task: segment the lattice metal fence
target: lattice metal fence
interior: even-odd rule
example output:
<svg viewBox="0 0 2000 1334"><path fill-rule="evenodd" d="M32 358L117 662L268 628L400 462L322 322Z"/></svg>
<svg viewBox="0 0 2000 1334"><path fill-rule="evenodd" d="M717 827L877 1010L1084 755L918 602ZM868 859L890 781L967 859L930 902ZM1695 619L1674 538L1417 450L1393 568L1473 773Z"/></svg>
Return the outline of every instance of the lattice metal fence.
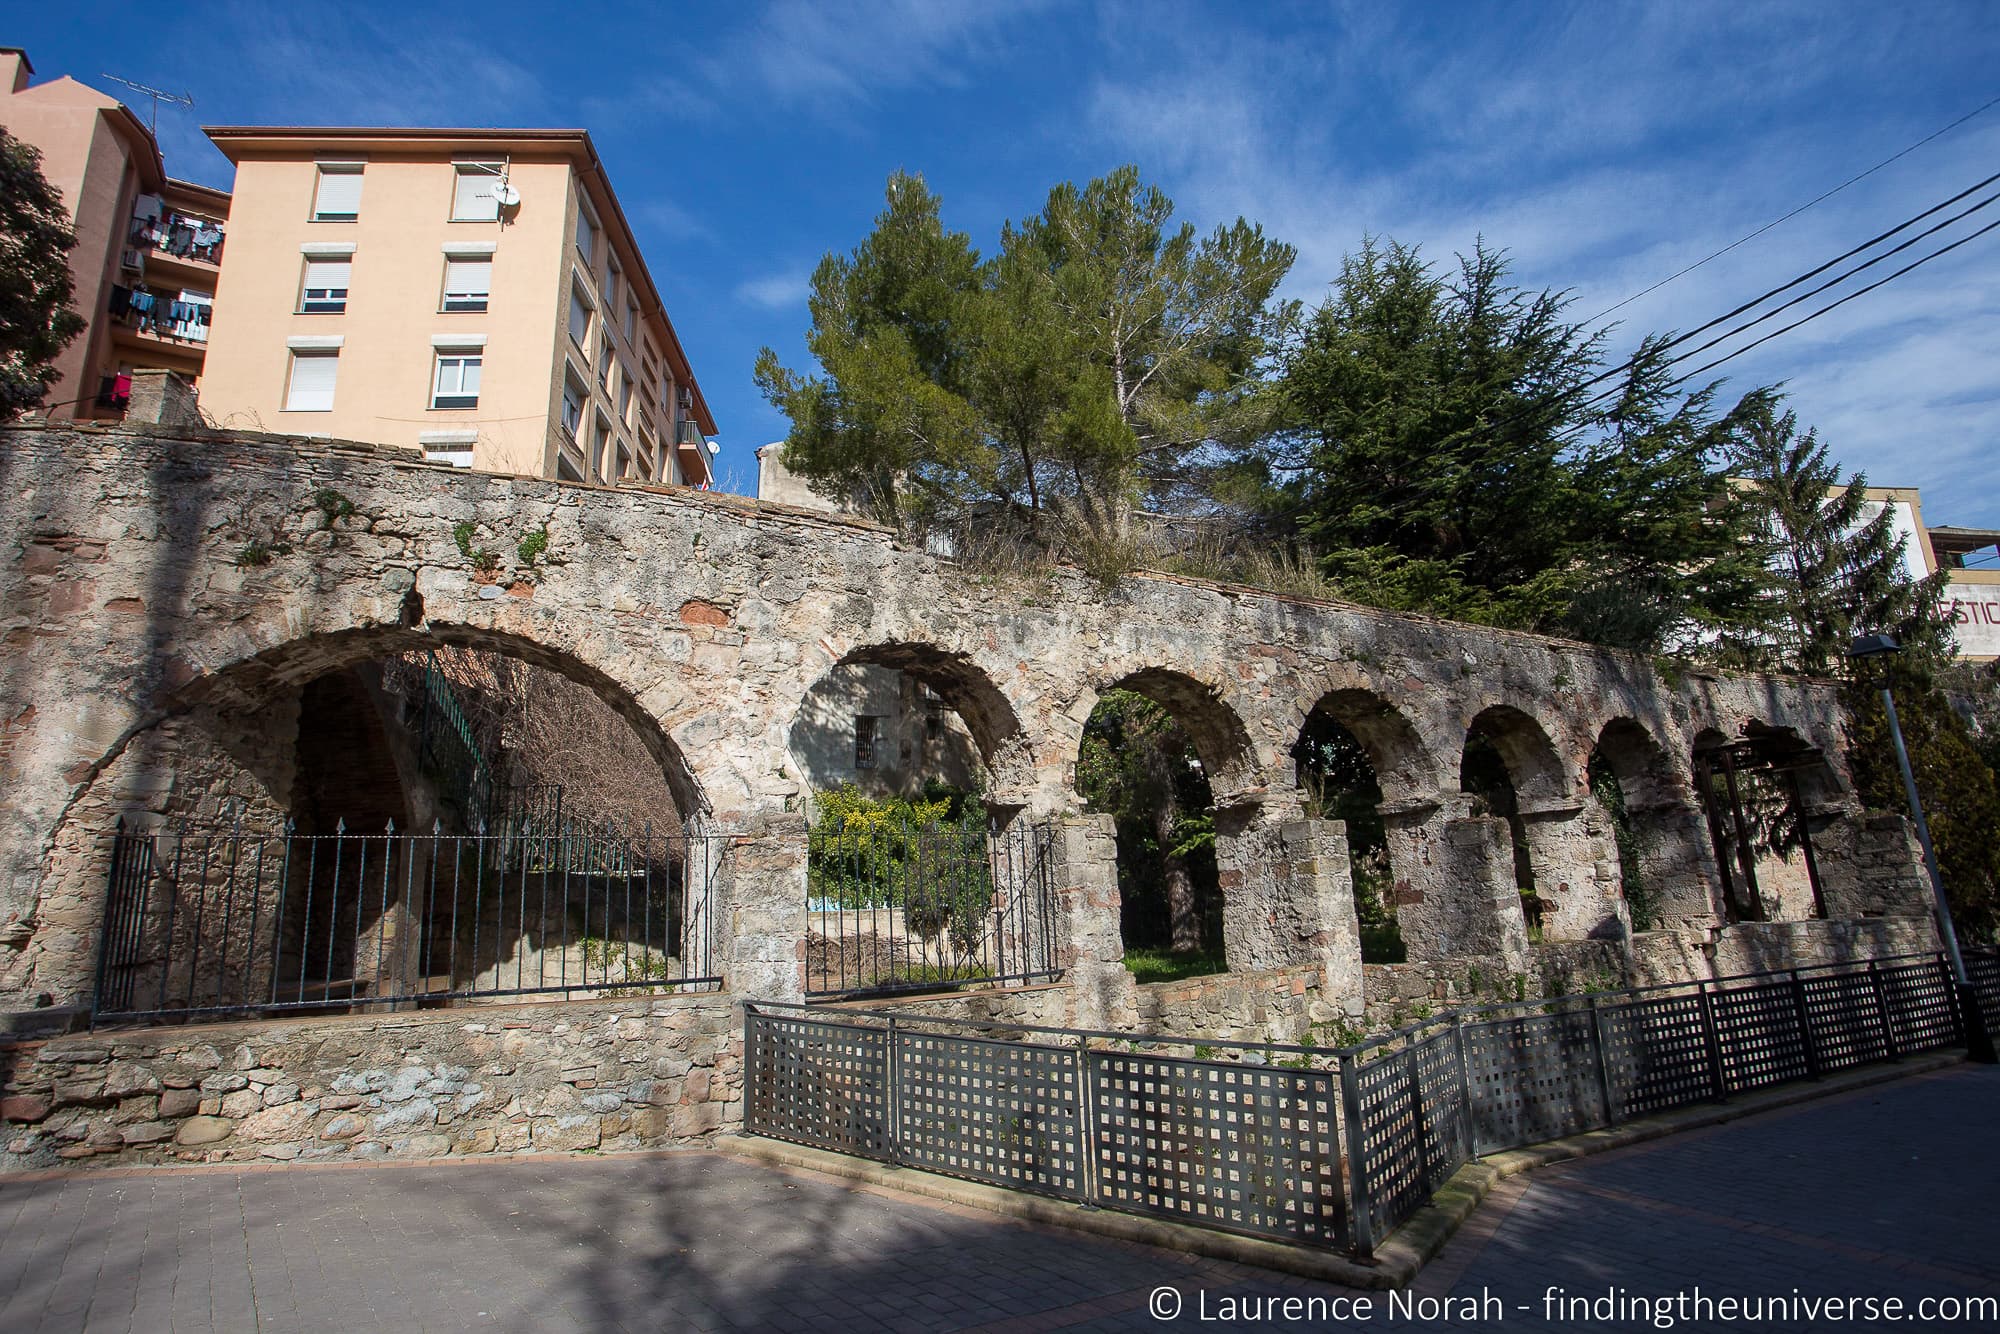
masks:
<svg viewBox="0 0 2000 1334"><path fill-rule="evenodd" d="M1963 1041L1963 1017L1944 957L1915 957L1465 1010L1341 1050L936 1019L913 1014L746 1003L746 1119L749 1132L1123 1211L1367 1255L1471 1158L1777 1084ZM2000 1009L2000 955L1969 958L1983 1003Z"/></svg>
<svg viewBox="0 0 2000 1334"><path fill-rule="evenodd" d="M1964 962L1975 994L1979 1001L1989 1032L2000 1032L2000 950L1968 950L1964 956Z"/></svg>

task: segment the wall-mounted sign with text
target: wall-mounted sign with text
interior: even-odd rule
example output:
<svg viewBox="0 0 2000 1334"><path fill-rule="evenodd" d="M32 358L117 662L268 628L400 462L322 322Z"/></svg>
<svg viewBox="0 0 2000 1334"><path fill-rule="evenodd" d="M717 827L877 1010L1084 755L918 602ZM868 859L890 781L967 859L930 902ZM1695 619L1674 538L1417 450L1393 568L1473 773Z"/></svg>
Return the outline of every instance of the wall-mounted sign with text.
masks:
<svg viewBox="0 0 2000 1334"><path fill-rule="evenodd" d="M1944 611L1952 623L1960 656L1980 658L2000 657L2000 584L1951 582L1945 590Z"/></svg>

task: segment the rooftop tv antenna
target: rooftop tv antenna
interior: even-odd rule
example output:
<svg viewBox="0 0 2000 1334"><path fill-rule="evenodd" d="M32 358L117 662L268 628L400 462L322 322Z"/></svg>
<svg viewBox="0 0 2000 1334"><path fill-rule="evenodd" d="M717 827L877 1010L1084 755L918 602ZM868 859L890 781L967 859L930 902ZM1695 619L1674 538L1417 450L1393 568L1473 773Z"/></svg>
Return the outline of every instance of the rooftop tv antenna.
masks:
<svg viewBox="0 0 2000 1334"><path fill-rule="evenodd" d="M148 129L157 140L157 117L160 104L164 102L191 110L196 106L192 94L178 94L105 73L101 77L134 90L149 97L152 103Z"/></svg>

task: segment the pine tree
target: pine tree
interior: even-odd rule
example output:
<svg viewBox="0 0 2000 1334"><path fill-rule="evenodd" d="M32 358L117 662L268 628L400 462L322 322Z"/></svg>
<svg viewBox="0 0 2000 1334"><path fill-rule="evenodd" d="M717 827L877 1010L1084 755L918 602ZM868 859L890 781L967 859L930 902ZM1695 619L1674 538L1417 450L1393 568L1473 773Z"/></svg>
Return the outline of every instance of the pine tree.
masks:
<svg viewBox="0 0 2000 1334"><path fill-rule="evenodd" d="M964 234L944 230L938 199L918 176L893 175L875 229L849 256L826 256L814 274L808 343L823 375L797 375L765 348L755 367L760 389L790 418L785 464L825 493L862 496L877 518L916 529L998 508L1046 535L1051 515L1075 520L1094 534L1123 535L1135 503L1184 497L1214 445L1255 433L1253 399L1272 329L1290 310L1272 297L1294 254L1242 219L1200 239L1191 224L1172 225L1172 202L1126 166L1084 186L1058 185L1039 214L1003 229L1001 254L983 261Z"/></svg>
<svg viewBox="0 0 2000 1334"><path fill-rule="evenodd" d="M1895 533L1893 508L1884 506L1871 515L1864 475L1856 473L1840 486L1838 469L1812 429L1800 436L1794 411L1780 411L1779 397L1768 393L1746 413L1735 458L1736 474L1774 543L1777 578L1771 585L1765 616L1770 638L1760 651L1766 664L1815 676L1831 676L1841 669L1847 647L1858 634L1893 633L1904 646L1904 660L1933 671L1950 656L1949 631L1940 613L1944 575L1911 582L1905 570L1906 539Z"/></svg>
<svg viewBox="0 0 2000 1334"><path fill-rule="evenodd" d="M69 306L74 286L66 255L78 243L60 196L42 175L39 150L17 140L0 127L0 422L41 404L57 375L53 361L85 324Z"/></svg>

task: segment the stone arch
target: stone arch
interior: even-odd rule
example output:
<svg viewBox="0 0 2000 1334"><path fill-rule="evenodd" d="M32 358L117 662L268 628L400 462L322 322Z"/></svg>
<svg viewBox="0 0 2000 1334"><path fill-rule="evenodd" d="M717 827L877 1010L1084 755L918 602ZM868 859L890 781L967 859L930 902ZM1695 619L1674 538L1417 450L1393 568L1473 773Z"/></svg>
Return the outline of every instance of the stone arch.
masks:
<svg viewBox="0 0 2000 1334"><path fill-rule="evenodd" d="M1325 691L1299 721L1301 733L1315 716L1326 716L1352 734L1366 752L1386 806L1399 807L1434 802L1438 789L1436 762L1416 728L1406 716L1383 696L1360 686Z"/></svg>
<svg viewBox="0 0 2000 1334"><path fill-rule="evenodd" d="M1218 808L1233 805L1258 783L1255 750L1246 724L1219 689L1186 672L1155 666L1141 668L1093 686L1088 697L1093 708L1103 692L1120 688L1141 695L1166 710L1189 737L1201 761Z"/></svg>
<svg viewBox="0 0 2000 1334"><path fill-rule="evenodd" d="M160 700L160 713L170 715L198 706L251 710L262 708L318 678L390 657L446 645L475 649L515 659L556 674L586 688L629 725L661 769L679 812L688 819L701 820L714 808L690 757L657 715L637 698L632 689L576 650L555 646L517 632L472 624L432 621L420 626L400 622L320 633L280 643L185 684Z"/></svg>
<svg viewBox="0 0 2000 1334"><path fill-rule="evenodd" d="M1403 834L1436 811L1438 796L1433 760L1412 722L1382 696L1362 687L1342 687L1325 691L1303 715L1292 751L1298 788L1307 794L1308 813L1341 822L1348 858L1347 863L1363 962L1400 963L1407 955L1397 919L1398 885L1407 886L1413 845ZM1366 764L1356 764L1355 748Z"/></svg>
<svg viewBox="0 0 2000 1334"><path fill-rule="evenodd" d="M1713 726L1702 728L1692 745L1696 783L1730 912L1751 920L1800 920L1828 915L1816 842L1834 825L1847 825L1847 811L1840 805L1841 781L1827 755L1790 725L1772 725L1752 716L1734 738Z"/></svg>
<svg viewBox="0 0 2000 1334"><path fill-rule="evenodd" d="M838 669L849 667L881 667L898 671L927 687L964 723L983 765L988 804L1004 808L1019 805L1018 796L1032 784L1032 764L1027 755L1025 731L1015 707L990 674L967 654L924 641L892 640L862 646L843 653L810 683L786 729L790 734L813 691L821 688Z"/></svg>
<svg viewBox="0 0 2000 1334"><path fill-rule="evenodd" d="M1122 726L1138 724L1149 748L1166 739L1149 731L1143 715L1104 715L1108 699L1115 691L1136 695L1171 718L1194 762L1184 769L1166 751L1144 752L1170 761L1164 769L1145 766L1125 774L1128 780L1157 784L1156 800L1117 823L1120 940L1125 949L1168 950L1210 969L1239 966L1241 940L1232 923L1222 882L1231 874L1222 867L1227 850L1256 812L1254 803L1224 809L1224 801L1246 791L1254 765L1248 730L1219 690L1184 672L1148 665L1087 686L1068 716L1081 719L1068 760L1078 760L1092 727L1103 721L1115 749ZM1186 817L1205 812L1214 819L1213 846L1174 851ZM1080 780L1081 765L1068 765Z"/></svg>
<svg viewBox="0 0 2000 1334"><path fill-rule="evenodd" d="M206 847L223 847L239 838L267 844L275 887L290 823L306 794L299 783L300 712L315 686L391 656L449 644L505 655L545 668L589 689L626 723L654 757L682 814L699 819L710 809L694 769L658 720L606 670L556 647L486 627L435 623L423 630L403 623L310 634L255 652L159 693L139 720L98 759L57 822L42 863L34 934L19 961L59 1003L84 1000L92 973L89 954L103 910L113 852L108 832L121 821L134 828L164 827L170 846L197 839ZM384 922L407 912L385 888L383 909L355 926L330 953L343 953L366 931L385 936ZM383 797L382 810L393 812L397 830L414 834L409 787ZM349 837L372 840L371 855L388 856L379 824L348 825ZM305 821L296 832L307 843L334 832ZM373 776L389 783L391 771L378 764ZM204 893L191 877L189 894Z"/></svg>
<svg viewBox="0 0 2000 1334"><path fill-rule="evenodd" d="M1603 724L1585 770L1591 786L1590 817L1606 822L1617 856L1618 884L1633 931L1666 928L1708 931L1721 925L1723 918L1707 826L1690 795L1688 783L1674 758L1645 725L1633 717L1618 716Z"/></svg>
<svg viewBox="0 0 2000 1334"><path fill-rule="evenodd" d="M1467 741L1483 737L1497 752L1505 766L1517 805L1525 813L1553 807L1575 807L1577 795L1575 781L1550 735L1534 717L1514 705L1496 704L1481 710L1466 726Z"/></svg>

